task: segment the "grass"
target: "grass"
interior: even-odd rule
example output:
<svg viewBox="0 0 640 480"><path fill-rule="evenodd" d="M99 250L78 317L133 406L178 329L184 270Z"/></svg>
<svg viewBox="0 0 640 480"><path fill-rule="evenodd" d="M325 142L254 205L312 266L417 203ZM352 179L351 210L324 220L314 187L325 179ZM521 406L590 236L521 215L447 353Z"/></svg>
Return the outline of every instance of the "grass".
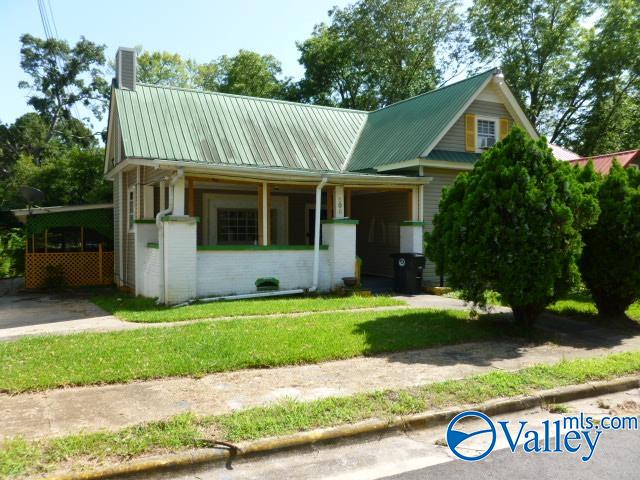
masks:
<svg viewBox="0 0 640 480"><path fill-rule="evenodd" d="M121 319L133 322L149 323L170 322L209 318L312 312L406 305L404 301L387 296L378 296L366 297L354 295L342 297L332 296L302 297L271 298L228 301L221 301L209 303L196 303L191 305L179 307L169 307L155 304L153 299L134 297L116 293L106 295L97 295L92 297L92 301L105 310Z"/></svg>
<svg viewBox="0 0 640 480"><path fill-rule="evenodd" d="M565 298L548 307L548 310L557 314L574 318L594 322L603 322L600 318L596 307L589 294L585 292L578 292L569 295ZM640 322L640 302L636 302L630 306L626 313L630 319Z"/></svg>
<svg viewBox="0 0 640 480"><path fill-rule="evenodd" d="M351 423L370 418L389 418L393 416L413 414L455 405L479 403L492 399L517 396L551 388L614 378L640 372L640 351L590 359L565 361L552 365L539 365L512 372L496 372L455 380L434 383L410 389L382 391L337 398L329 398L308 402L289 401L213 417L197 417L191 414L182 414L165 421L139 425L114 432L89 433L31 442L20 439L9 440L0 445L0 476L35 474L51 471L63 465L77 468L128 460L137 456L202 447L215 440L233 442L289 434L302 431Z"/></svg>
<svg viewBox="0 0 640 480"><path fill-rule="evenodd" d="M31 337L12 342L0 342L0 364L2 368L0 391L14 393L75 385L106 384L175 376L202 376L209 373L242 369L301 364L464 342L485 340L515 335L516 328L505 322L497 322L489 316L477 320L469 318L469 312L440 310L396 310L392 311L330 313L296 317L271 317L197 323L173 327L143 329L105 333L87 333L64 336Z"/></svg>

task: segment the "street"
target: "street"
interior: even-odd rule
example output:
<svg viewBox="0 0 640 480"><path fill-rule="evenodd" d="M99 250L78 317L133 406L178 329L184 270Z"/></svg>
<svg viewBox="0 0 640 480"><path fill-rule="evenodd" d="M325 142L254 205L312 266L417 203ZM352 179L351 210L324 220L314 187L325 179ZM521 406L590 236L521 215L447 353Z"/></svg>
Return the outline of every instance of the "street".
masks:
<svg viewBox="0 0 640 480"><path fill-rule="evenodd" d="M383 478L387 480L419 480L435 478L441 480L471 478L475 480L492 479L525 479L547 480L572 479L591 480L614 479L618 480L637 479L640 468L640 441L639 432L631 431L606 432L598 452L588 463L583 463L576 455L560 454L526 454L520 451L513 455L508 448L493 452L487 459L472 463L456 460Z"/></svg>
<svg viewBox="0 0 640 480"><path fill-rule="evenodd" d="M412 480L436 478L441 479L472 478L477 479L603 479L614 478L618 480L637 478L640 470L640 431L605 431L590 462L582 462L579 454L560 453L524 454L520 451L512 455L505 439L499 438L494 451L484 460L470 463L456 459L443 442L447 426L439 426L423 430L385 433L363 439L345 440L266 455L235 459L227 465L221 463L150 475L146 474L132 478L166 480L259 480L303 479L308 480L325 479L338 480L393 479ZM640 412L640 389L565 403L566 414L574 415L583 412L597 418L607 414L638 416ZM562 419L563 415L538 408L494 417L515 423L524 420L541 431L541 421ZM483 441L479 440L468 445L469 452L482 449Z"/></svg>

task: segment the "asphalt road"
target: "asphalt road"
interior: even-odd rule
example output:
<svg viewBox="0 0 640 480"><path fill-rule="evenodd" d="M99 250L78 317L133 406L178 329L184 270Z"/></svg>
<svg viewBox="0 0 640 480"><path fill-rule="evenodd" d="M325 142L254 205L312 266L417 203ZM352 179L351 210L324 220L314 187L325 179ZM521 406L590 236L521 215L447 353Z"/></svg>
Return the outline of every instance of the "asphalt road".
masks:
<svg viewBox="0 0 640 480"><path fill-rule="evenodd" d="M520 451L513 454L509 449L496 451L484 460L475 462L452 461L383 478L386 480L463 479L483 480L488 479L513 479L557 480L561 479L584 480L604 480L608 479L623 480L640 478L640 431L609 431L604 433L590 462L582 462L577 455L565 454L526 454Z"/></svg>

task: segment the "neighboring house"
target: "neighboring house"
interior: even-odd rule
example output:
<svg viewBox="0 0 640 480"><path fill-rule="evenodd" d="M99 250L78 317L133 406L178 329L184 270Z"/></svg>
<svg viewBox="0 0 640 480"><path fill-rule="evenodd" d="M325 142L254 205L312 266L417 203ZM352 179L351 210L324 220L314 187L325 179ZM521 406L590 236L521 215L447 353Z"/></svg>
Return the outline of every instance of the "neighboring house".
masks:
<svg viewBox="0 0 640 480"><path fill-rule="evenodd" d="M578 160L582 158L581 156L576 153L558 145L553 144L549 144L556 159L562 161L567 161Z"/></svg>
<svg viewBox="0 0 640 480"><path fill-rule="evenodd" d="M111 97L105 165L106 177L114 182L115 276L117 284L169 304L197 297L255 292L258 278L277 277L281 290L306 289L330 290L342 285L342 278L355 276L356 255L362 259L363 274L392 276L391 253L423 251L423 229L431 230L443 188L451 184L458 173L472 169L481 152L505 136L515 122L537 139L537 134L496 69L372 112L368 112L217 93L136 84L135 51L120 48L116 62L116 77ZM438 281L432 264L426 264L425 280Z"/></svg>
<svg viewBox="0 0 640 480"><path fill-rule="evenodd" d="M595 170L603 174L608 174L613 164L614 158L618 161L622 167L627 168L633 167L637 168L640 167L640 149L611 153L590 157L580 157L568 160L573 164L584 166L590 161L592 161Z"/></svg>

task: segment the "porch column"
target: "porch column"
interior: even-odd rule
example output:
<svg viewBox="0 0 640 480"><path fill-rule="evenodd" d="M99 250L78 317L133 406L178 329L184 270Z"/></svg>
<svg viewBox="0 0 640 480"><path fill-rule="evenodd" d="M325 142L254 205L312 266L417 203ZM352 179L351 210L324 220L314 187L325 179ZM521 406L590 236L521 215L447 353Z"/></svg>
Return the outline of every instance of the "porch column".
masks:
<svg viewBox="0 0 640 480"><path fill-rule="evenodd" d="M174 202L173 209L173 215L178 216L185 216L185 180L184 176L179 177L173 187L173 192L174 196L173 201Z"/></svg>
<svg viewBox="0 0 640 480"><path fill-rule="evenodd" d="M424 224L422 220L423 212L421 200L422 196L422 186L411 188L408 194L408 220L400 223L400 251L403 253L423 253L423 238Z"/></svg>
<svg viewBox="0 0 640 480"><path fill-rule="evenodd" d="M269 184L265 182L258 185L258 245L268 245L270 236L270 220L271 188Z"/></svg>
<svg viewBox="0 0 640 480"><path fill-rule="evenodd" d="M333 201L334 219L340 219L345 218L345 198L344 187L338 184L333 190Z"/></svg>
<svg viewBox="0 0 640 480"><path fill-rule="evenodd" d="M164 288L160 295L161 300L166 304L177 304L195 298L197 294L197 217L169 215L162 218L163 226L163 233L160 237L159 246L163 262Z"/></svg>
<svg viewBox="0 0 640 480"><path fill-rule="evenodd" d="M332 289L338 288L344 286L343 277L355 277L356 259L356 228L358 220L342 218L336 218L323 221L322 230L324 244L328 245L328 255L330 287Z"/></svg>
<svg viewBox="0 0 640 480"><path fill-rule="evenodd" d="M158 243L158 229L154 220L150 219L137 220L134 226L135 250L135 294L152 297L158 296L158 292L159 278L151 278L146 274L145 270L150 252L148 243ZM146 210L146 202L145 204L145 212Z"/></svg>

